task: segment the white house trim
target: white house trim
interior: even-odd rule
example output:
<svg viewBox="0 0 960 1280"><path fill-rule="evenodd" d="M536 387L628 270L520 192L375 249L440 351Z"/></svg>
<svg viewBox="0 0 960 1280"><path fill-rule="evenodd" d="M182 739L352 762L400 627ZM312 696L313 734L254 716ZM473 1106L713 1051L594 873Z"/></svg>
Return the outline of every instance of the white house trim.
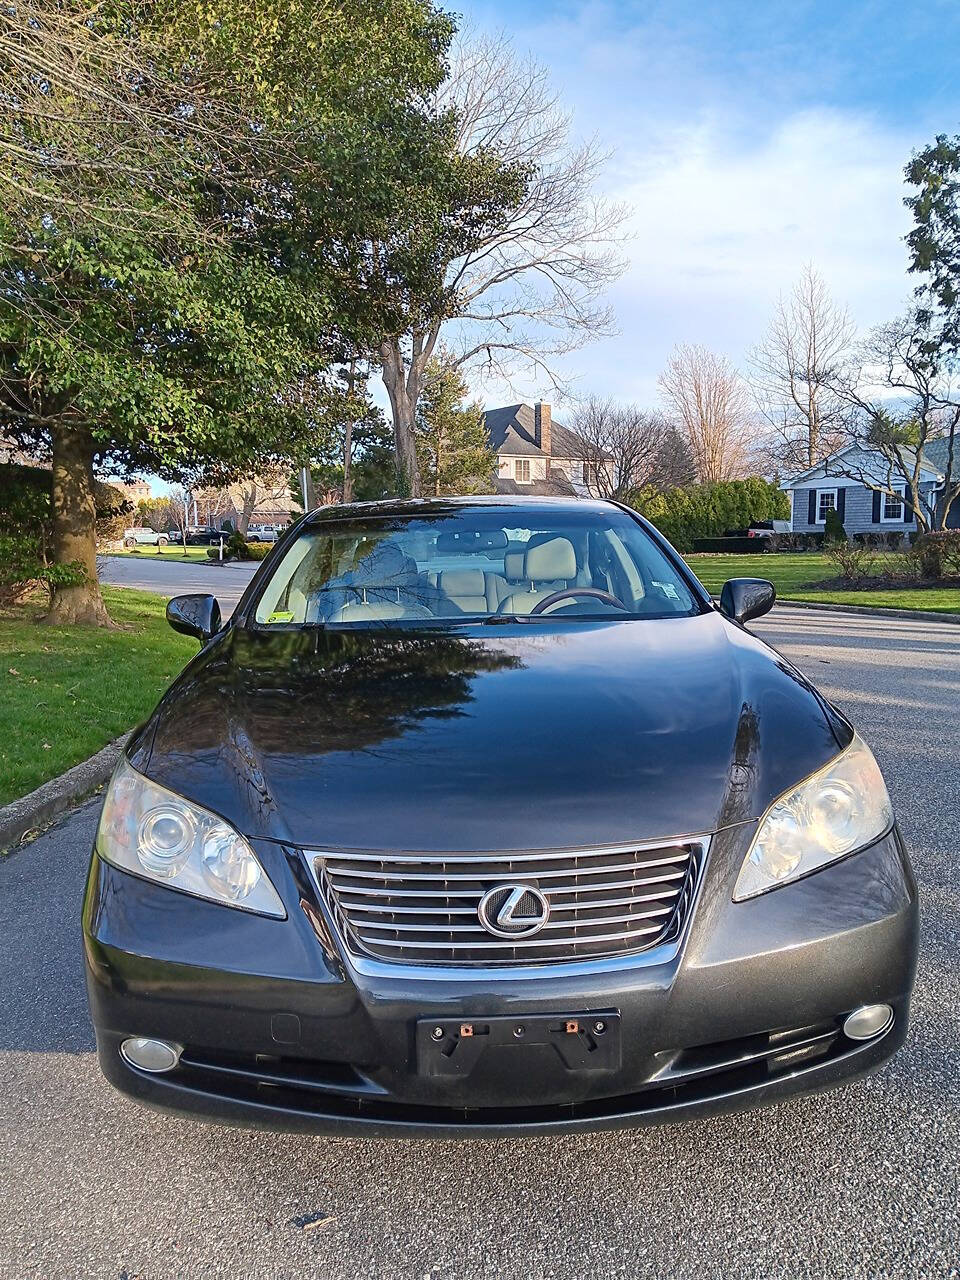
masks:
<svg viewBox="0 0 960 1280"><path fill-rule="evenodd" d="M825 525L826 521L826 513L821 506L821 499L827 495L832 495L833 499L833 509L836 510L838 502L838 491L837 487L820 487L816 487L815 523L819 525Z"/></svg>
<svg viewBox="0 0 960 1280"><path fill-rule="evenodd" d="M889 487L900 494L901 501L897 505L897 514L887 514L887 505L891 500L889 494L882 492L880 502L880 523L903 523L905 514L905 501L906 487L904 483L896 482Z"/></svg>

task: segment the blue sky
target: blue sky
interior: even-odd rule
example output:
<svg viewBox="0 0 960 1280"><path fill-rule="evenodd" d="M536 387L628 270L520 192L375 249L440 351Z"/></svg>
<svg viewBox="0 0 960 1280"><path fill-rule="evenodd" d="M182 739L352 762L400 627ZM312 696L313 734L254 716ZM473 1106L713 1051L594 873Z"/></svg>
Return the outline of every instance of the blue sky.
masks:
<svg viewBox="0 0 960 1280"><path fill-rule="evenodd" d="M760 336L779 292L788 290L807 260L817 265L835 296L864 328L900 310L915 283L906 275L903 167L912 152L939 132L960 132L960 4L941 0L813 3L584 3L518 0L484 0L461 10L474 27L508 32L520 53L531 52L549 68L581 135L596 135L615 152L603 183L608 194L631 204L629 270L610 294L621 334L568 356L564 369L578 394L599 393L654 404L657 375L676 342L700 342L726 353L739 365ZM512 394L508 387L479 387L489 404ZM513 389L529 398L547 388L520 378Z"/></svg>

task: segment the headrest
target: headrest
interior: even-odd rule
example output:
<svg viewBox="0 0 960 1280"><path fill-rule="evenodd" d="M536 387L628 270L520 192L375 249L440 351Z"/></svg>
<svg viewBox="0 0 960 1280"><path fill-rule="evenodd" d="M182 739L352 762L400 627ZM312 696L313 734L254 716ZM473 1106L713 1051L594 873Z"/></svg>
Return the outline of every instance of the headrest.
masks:
<svg viewBox="0 0 960 1280"><path fill-rule="evenodd" d="M555 537L527 550L524 559L524 578L531 581L542 581L560 579L569 580L577 575L576 555L572 543L564 537Z"/></svg>
<svg viewBox="0 0 960 1280"><path fill-rule="evenodd" d="M525 552L521 551L507 552L504 557L504 573L506 578L511 581L518 581L522 579L524 570L524 566Z"/></svg>
<svg viewBox="0 0 960 1280"><path fill-rule="evenodd" d="M400 546L391 542L383 542L375 545L372 550L358 561L350 577L353 583L383 583L401 576L416 573L416 563L404 553Z"/></svg>
<svg viewBox="0 0 960 1280"><path fill-rule="evenodd" d="M486 585L483 570L451 570L440 572L438 579L439 589L448 596L481 596L485 594Z"/></svg>

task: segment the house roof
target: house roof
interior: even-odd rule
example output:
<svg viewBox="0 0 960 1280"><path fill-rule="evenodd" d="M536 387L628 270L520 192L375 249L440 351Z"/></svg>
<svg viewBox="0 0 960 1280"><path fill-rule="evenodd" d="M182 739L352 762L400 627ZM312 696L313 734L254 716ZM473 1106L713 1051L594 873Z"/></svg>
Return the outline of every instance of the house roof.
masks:
<svg viewBox="0 0 960 1280"><path fill-rule="evenodd" d="M484 415L486 429L493 448L498 454L525 456L546 456L543 449L536 443L535 411L533 406L523 403L487 410ZM551 457L578 459L583 455L583 446L577 435L551 418Z"/></svg>
<svg viewBox="0 0 960 1280"><path fill-rule="evenodd" d="M551 468L547 479L538 479L521 485L513 479L497 477L494 482L495 492L499 494L542 496L577 497L576 492L566 475L561 470Z"/></svg>
<svg viewBox="0 0 960 1280"><path fill-rule="evenodd" d="M867 456L873 455L881 459L880 468L885 470L888 464L885 455L867 445L854 443L827 457L816 465L781 483L780 489L790 490L807 483L813 479L857 478L852 464L846 463L848 470L844 471L841 460L851 453L858 451ZM946 442L938 440L929 443L925 446L921 459L921 468L939 479L946 462ZM912 466L915 456L915 451L906 446L900 446L906 464ZM943 446L942 463L932 451L932 446ZM871 469L864 463L858 463L856 469L862 475Z"/></svg>
<svg viewBox="0 0 960 1280"><path fill-rule="evenodd" d="M941 476L945 476L949 460L949 449L950 441L948 437L928 441L924 446L923 451L924 458ZM956 438L954 442L954 448L953 469L955 474L960 464L960 438Z"/></svg>

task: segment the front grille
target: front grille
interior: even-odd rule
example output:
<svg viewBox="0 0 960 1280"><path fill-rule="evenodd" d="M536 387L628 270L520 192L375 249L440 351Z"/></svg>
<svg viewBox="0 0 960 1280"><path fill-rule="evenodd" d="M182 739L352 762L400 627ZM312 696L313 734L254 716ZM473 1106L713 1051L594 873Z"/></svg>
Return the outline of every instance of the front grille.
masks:
<svg viewBox="0 0 960 1280"><path fill-rule="evenodd" d="M349 950L384 960L407 964L506 965L581 960L643 951L678 937L688 912L705 849L703 840L691 840L678 843L576 850L478 854L337 852L309 853L325 902ZM490 934L477 913L484 894L500 885L527 885L538 889L549 905L549 919L533 937L504 939Z"/></svg>

